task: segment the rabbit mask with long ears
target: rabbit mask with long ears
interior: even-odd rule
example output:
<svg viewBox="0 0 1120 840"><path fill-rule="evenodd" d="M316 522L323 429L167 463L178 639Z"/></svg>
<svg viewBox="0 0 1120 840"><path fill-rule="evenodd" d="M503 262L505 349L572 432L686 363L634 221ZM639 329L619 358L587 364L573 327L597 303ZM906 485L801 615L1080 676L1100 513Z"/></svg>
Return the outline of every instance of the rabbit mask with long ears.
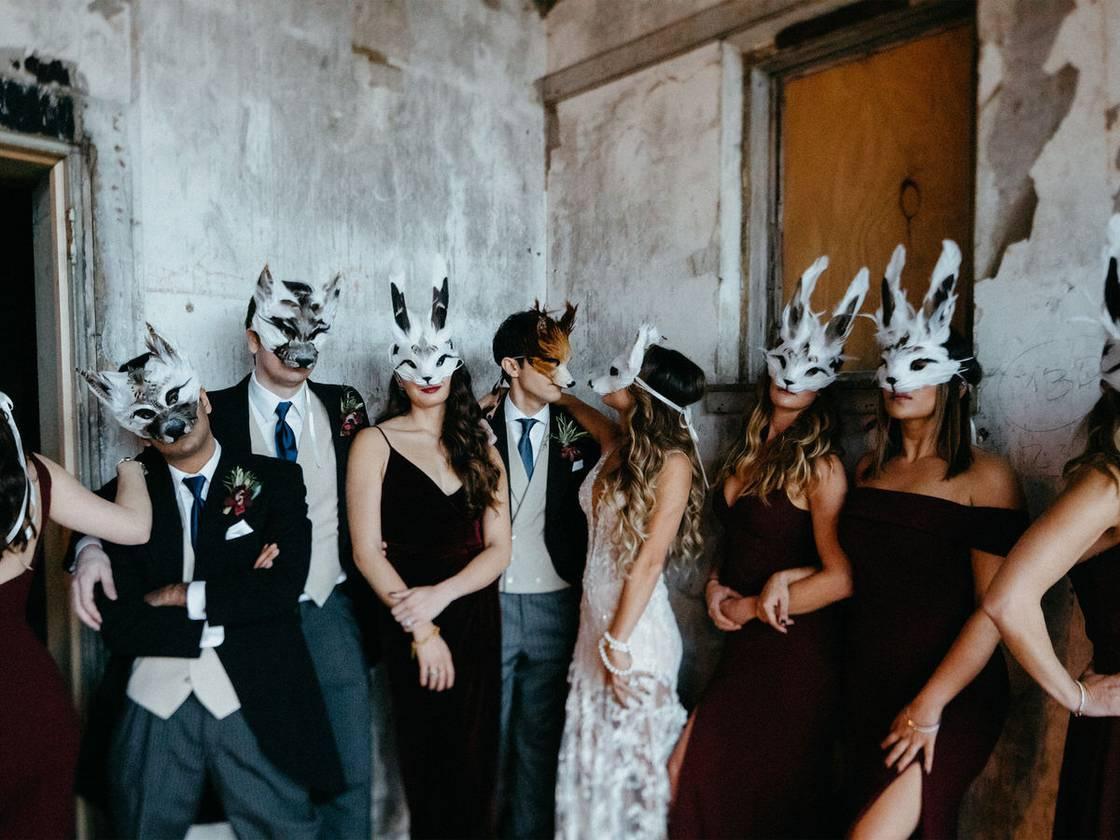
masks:
<svg viewBox="0 0 1120 840"><path fill-rule="evenodd" d="M1115 214L1110 219L1107 230L1107 242L1105 251L1106 273L1104 293L1104 304L1099 319L1106 331L1106 339L1102 353L1100 371L1102 381L1115 390L1120 391L1120 269L1117 264L1120 260L1120 214Z"/></svg>
<svg viewBox="0 0 1120 840"><path fill-rule="evenodd" d="M274 281L267 264L259 276L253 295L254 311L251 323L263 346L275 354L286 367L312 369L317 362L321 346L332 325L338 307L341 275L336 275L324 286L316 288L300 282Z"/></svg>
<svg viewBox="0 0 1120 840"><path fill-rule="evenodd" d="M638 378L647 349L661 340L661 334L655 325L647 323L640 327L634 343L630 349L617 356L611 363L607 372L589 381L589 385L595 392L604 395L629 387Z"/></svg>
<svg viewBox="0 0 1120 840"><path fill-rule="evenodd" d="M869 288L869 270L863 267L855 276L826 326L811 309L811 297L817 281L830 262L825 255L817 259L801 276L781 316L778 343L766 353L766 360L771 379L781 388L794 393L821 390L834 382L844 361L843 349Z"/></svg>
<svg viewBox="0 0 1120 840"><path fill-rule="evenodd" d="M392 330L393 343L390 349L390 356L396 376L423 386L438 385L451 376L464 363L454 347L447 321L449 295L447 263L437 257L436 274L430 318L425 322L408 310L403 293L396 282L404 278L398 276L391 284L391 290L394 321Z"/></svg>
<svg viewBox="0 0 1120 840"><path fill-rule="evenodd" d="M199 378L187 360L148 323L146 341L147 352L125 364L117 371L83 371L82 375L93 393L107 408L120 425L140 437L171 444L191 431L197 420L201 386Z"/></svg>
<svg viewBox="0 0 1120 840"><path fill-rule="evenodd" d="M34 535L33 526L27 522L30 503L30 493L31 487L28 475L28 468L20 434L13 415L13 403L6 393L0 390L0 413L8 427L17 462L23 474L24 487L21 505L14 520L7 528L3 542L0 546L1 552L22 534L29 541Z"/></svg>
<svg viewBox="0 0 1120 840"><path fill-rule="evenodd" d="M887 267L882 284L881 306L874 316L877 326L876 339L882 355L877 375L879 387L899 393L908 393L923 387L944 384L962 371L965 360L952 358L946 344L950 337L951 323L957 297L955 290L961 259L959 247L952 240L944 240L941 254L932 273L929 287L920 310L915 311L909 303L900 281L905 259L905 247L897 246Z"/></svg>

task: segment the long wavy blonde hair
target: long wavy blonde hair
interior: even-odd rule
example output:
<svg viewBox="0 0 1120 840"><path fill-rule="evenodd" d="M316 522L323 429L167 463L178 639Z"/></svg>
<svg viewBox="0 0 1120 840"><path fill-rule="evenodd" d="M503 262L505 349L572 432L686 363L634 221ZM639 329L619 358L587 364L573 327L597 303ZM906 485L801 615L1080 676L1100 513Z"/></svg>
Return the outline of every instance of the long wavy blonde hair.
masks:
<svg viewBox="0 0 1120 840"><path fill-rule="evenodd" d="M675 538L669 549L666 567L671 572L686 572L696 565L703 551L702 523L706 492L700 460L682 415L634 384L629 389L635 405L624 420L625 441L619 451L618 465L604 475L603 502L611 505L618 513L613 541L618 551L616 560L619 573L627 576L648 534L647 528L655 506L658 481L668 453L679 451L688 455L692 470L689 498ZM704 372L679 352L655 345L648 349L639 376L652 388L678 405L686 406L700 399L704 391Z"/></svg>
<svg viewBox="0 0 1120 840"><path fill-rule="evenodd" d="M803 410L788 428L767 443L766 437L774 409L770 394L770 377L765 373L759 384L757 401L744 423L742 432L727 454L716 484L719 489L724 481L733 474L745 481L740 496L755 496L767 503L770 494L779 490L795 496L809 495L813 490L817 479L816 468L821 459L833 454L841 454L839 421L829 388L822 389L811 404Z"/></svg>

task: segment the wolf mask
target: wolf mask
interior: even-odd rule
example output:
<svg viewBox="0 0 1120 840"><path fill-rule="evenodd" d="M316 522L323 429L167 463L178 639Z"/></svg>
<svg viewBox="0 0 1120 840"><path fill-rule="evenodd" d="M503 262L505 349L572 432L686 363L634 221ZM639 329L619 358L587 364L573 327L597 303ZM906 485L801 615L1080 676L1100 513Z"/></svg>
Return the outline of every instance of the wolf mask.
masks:
<svg viewBox="0 0 1120 840"><path fill-rule="evenodd" d="M944 384L962 371L964 360L952 358L946 345L950 337L951 323L957 297L955 290L961 259L959 247L952 240L944 240L941 254L932 273L929 287L920 310L916 311L910 306L900 281L905 259L905 247L897 246L888 265L882 282L881 305L874 317L877 325L876 339L881 351L881 362L877 375L879 387L899 393L908 393L923 387Z"/></svg>
<svg viewBox="0 0 1120 840"><path fill-rule="evenodd" d="M257 334L263 346L277 356L284 365L290 368L314 368L322 345L333 323L339 301L341 275L336 275L324 286L317 289L299 282L275 282L266 265L258 279L253 298L254 308L251 327Z"/></svg>
<svg viewBox="0 0 1120 840"><path fill-rule="evenodd" d="M447 323L449 297L447 265L440 257L436 259L431 312L428 321L423 321L407 308L404 295L397 284L404 281L400 274L390 283L394 320L392 329L393 343L390 349L390 357L396 376L423 386L438 384L450 377L464 363L455 349Z"/></svg>
<svg viewBox="0 0 1120 840"><path fill-rule="evenodd" d="M869 271L865 266L857 273L826 326L821 323L819 315L811 311L811 298L816 282L828 265L828 258L822 255L801 276L781 316L778 343L766 353L766 362L771 378L780 388L795 393L821 390L834 382L844 361L843 349L869 288Z"/></svg>
<svg viewBox="0 0 1120 840"><path fill-rule="evenodd" d="M190 433L197 421L201 385L199 378L186 359L148 323L146 342L147 352L122 366L118 371L83 371L82 375L93 393L107 408L120 425L140 437L169 444Z"/></svg>
<svg viewBox="0 0 1120 840"><path fill-rule="evenodd" d="M1110 219L1107 231L1107 242L1104 255L1106 274L1104 294L1104 305L1098 319L1106 331L1106 339L1102 353L1100 371L1102 382L1115 390L1120 391L1120 270L1117 265L1120 260L1120 214L1115 214Z"/></svg>

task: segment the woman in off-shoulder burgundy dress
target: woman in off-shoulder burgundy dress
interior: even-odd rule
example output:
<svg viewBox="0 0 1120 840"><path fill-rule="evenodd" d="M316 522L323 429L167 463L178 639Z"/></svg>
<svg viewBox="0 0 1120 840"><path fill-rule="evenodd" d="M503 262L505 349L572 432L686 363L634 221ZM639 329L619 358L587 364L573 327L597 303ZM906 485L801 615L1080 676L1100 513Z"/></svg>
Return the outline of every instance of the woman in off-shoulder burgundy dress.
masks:
<svg viewBox="0 0 1120 840"><path fill-rule="evenodd" d="M880 746L898 713L920 693L977 607L971 553L973 549L1004 557L1026 526L1025 513L1008 509L968 506L934 496L867 487L851 488L840 522L840 538L852 565L855 595L848 606L846 657L844 662L846 755L844 773L847 800L852 816L859 816L899 775L884 763L885 753ZM931 773L923 775L919 834L926 838L956 837L959 805L971 782L981 773L1001 733L1008 701L1008 681L1004 659L998 648L979 675L943 709Z"/></svg>
<svg viewBox="0 0 1120 840"><path fill-rule="evenodd" d="M719 665L698 706L680 773L679 789L670 814L670 836L682 838L709 837L812 837L838 834L830 793L839 696L839 607L832 605L797 617L788 634L781 634L763 621L754 620L728 635ZM772 492L765 501L752 495L738 498L729 509L722 487L715 492L714 509L725 528L718 582L746 596L758 595L770 577L781 570L819 565L810 512L795 506L784 491Z"/></svg>
<svg viewBox="0 0 1120 840"><path fill-rule="evenodd" d="M26 621L27 602L33 574L30 570L0 585L0 838L60 838L74 836L74 777L78 747L78 722L56 664ZM42 524L47 522L51 495L50 474L37 458L31 456L29 463L36 473ZM35 549L33 566L37 568L43 561L43 546L41 538Z"/></svg>
<svg viewBox="0 0 1120 840"><path fill-rule="evenodd" d="M1086 717L1071 715L1069 719L1053 834L1055 838L1120 838L1120 717ZM1115 546L1072 568L1069 574L1085 619L1086 631L1093 648L1093 671L1105 675L1120 674L1120 546Z"/></svg>
<svg viewBox="0 0 1120 840"><path fill-rule="evenodd" d="M398 753L414 837L483 836L490 831L497 770L500 697L500 611L497 582L452 601L437 618L442 638L450 649L455 671L454 687L439 693L419 685L417 661L412 655L412 639L385 608L381 610L380 641L389 676L396 726ZM389 559L408 587L431 586L458 574L482 549L481 519L466 515L463 488L446 496L430 477L391 446L382 486L382 532Z"/></svg>

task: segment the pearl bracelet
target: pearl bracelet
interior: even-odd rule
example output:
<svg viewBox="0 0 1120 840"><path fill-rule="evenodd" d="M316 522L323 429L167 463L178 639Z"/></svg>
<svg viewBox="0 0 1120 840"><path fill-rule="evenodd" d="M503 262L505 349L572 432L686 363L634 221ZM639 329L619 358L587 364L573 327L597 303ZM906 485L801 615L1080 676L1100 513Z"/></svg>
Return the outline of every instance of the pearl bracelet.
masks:
<svg viewBox="0 0 1120 840"><path fill-rule="evenodd" d="M922 725L915 722L911 719L907 718L907 726L914 731L921 734L935 734L939 731L941 724L940 722L928 725Z"/></svg>
<svg viewBox="0 0 1120 840"><path fill-rule="evenodd" d="M625 669L618 668L610 660L607 654L607 649L608 643L607 638L610 634L607 634L599 640L598 647L600 658L604 666L608 672L615 676L629 676L633 671L633 664ZM623 652L629 653L629 650Z"/></svg>
<svg viewBox="0 0 1120 840"><path fill-rule="evenodd" d="M614 651L630 654L633 652L630 644L619 640L612 636L610 632L606 631L603 636L603 640L608 647Z"/></svg>

